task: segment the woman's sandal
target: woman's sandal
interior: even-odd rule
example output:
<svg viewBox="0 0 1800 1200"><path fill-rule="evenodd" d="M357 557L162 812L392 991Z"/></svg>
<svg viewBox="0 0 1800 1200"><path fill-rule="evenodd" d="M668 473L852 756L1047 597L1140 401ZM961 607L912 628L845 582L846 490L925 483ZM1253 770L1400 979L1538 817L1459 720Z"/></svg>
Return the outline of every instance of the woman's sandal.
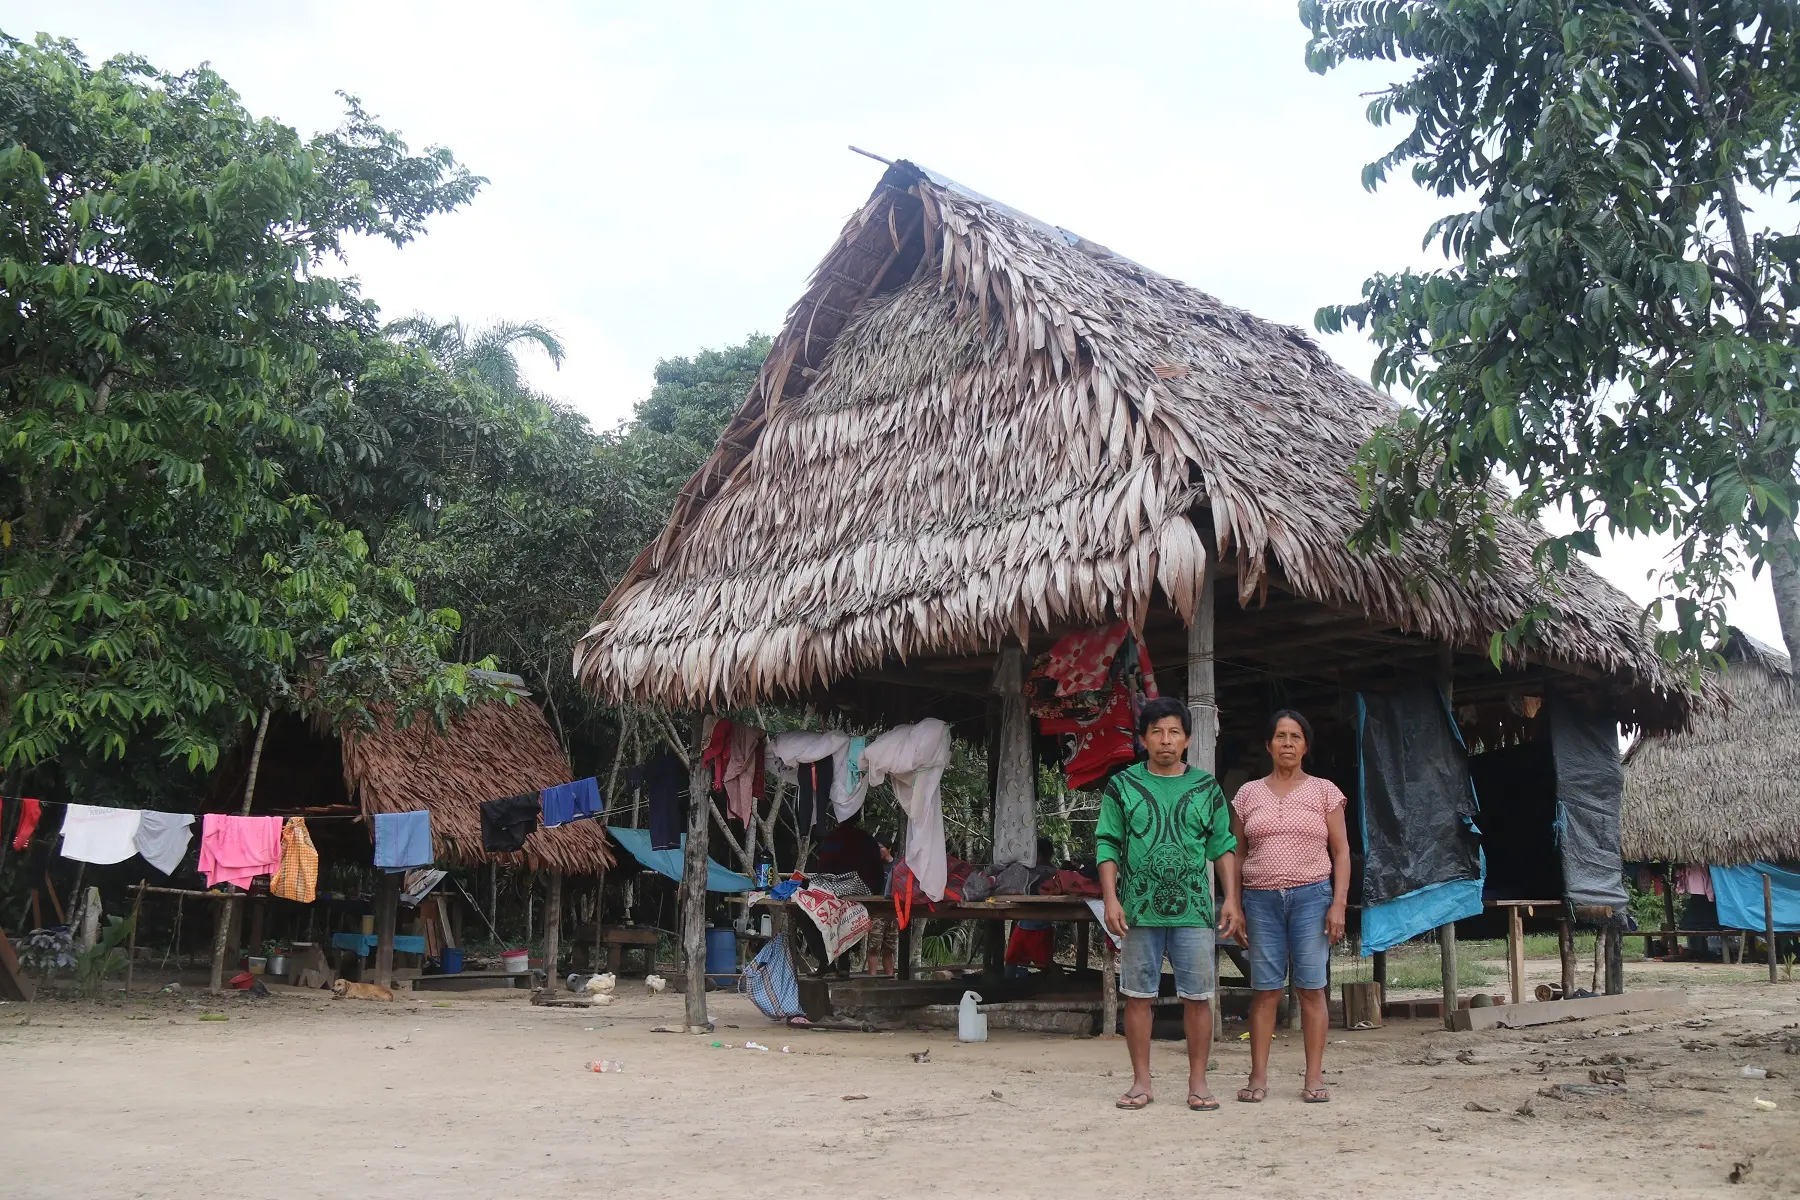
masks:
<svg viewBox="0 0 1800 1200"><path fill-rule="evenodd" d="M1146 1093L1133 1091L1121 1096L1115 1103L1116 1108L1129 1111L1136 1111L1148 1107L1153 1101L1153 1097Z"/></svg>
<svg viewBox="0 0 1800 1200"><path fill-rule="evenodd" d="M1190 1111L1203 1112L1212 1112L1220 1109L1220 1102L1210 1094L1189 1093L1188 1100L1188 1107Z"/></svg>
<svg viewBox="0 0 1800 1200"><path fill-rule="evenodd" d="M1300 1094L1301 1099L1305 1103L1313 1104L1328 1103L1331 1098L1327 1088L1322 1086L1317 1088L1303 1088Z"/></svg>
<svg viewBox="0 0 1800 1200"><path fill-rule="evenodd" d="M1267 1087L1245 1087L1238 1090L1236 1098L1239 1102L1248 1103L1262 1103L1267 1097Z"/></svg>

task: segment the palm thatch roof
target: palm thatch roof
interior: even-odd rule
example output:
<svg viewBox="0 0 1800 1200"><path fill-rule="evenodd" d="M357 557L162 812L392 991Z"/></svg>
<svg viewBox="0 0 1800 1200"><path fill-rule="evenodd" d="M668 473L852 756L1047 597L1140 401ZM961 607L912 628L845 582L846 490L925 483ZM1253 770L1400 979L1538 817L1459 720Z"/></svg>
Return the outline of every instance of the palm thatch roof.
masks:
<svg viewBox="0 0 1800 1200"><path fill-rule="evenodd" d="M1622 852L1629 861L1731 865L1757 860L1800 860L1800 713L1787 656L1734 630L1724 653L1728 663L1720 681L1729 707L1698 713L1686 731L1641 740L1627 756L1621 822Z"/></svg>
<svg viewBox="0 0 1800 1200"><path fill-rule="evenodd" d="M568 759L539 708L522 694L512 703L492 701L474 706L453 717L443 732L425 716L397 729L390 715L378 715L374 732L345 733L341 746L344 784L366 815L428 810L431 816L435 856L440 864L473 865L490 861L520 863L534 870L557 869L569 874L595 874L612 866L613 858L600 820L588 820L533 832L518 855L491 855L482 846L479 805L482 801L541 789L572 780Z"/></svg>
<svg viewBox="0 0 1800 1200"><path fill-rule="evenodd" d="M576 673L597 693L691 707L728 707L809 690L916 656L988 653L1031 630L1146 618L1158 593L1188 620L1211 546L1247 604L1276 582L1303 597L1427 640L1482 648L1532 603L1534 531L1519 522L1502 524L1502 569L1470 585L1446 575L1430 536L1398 555L1352 553L1345 544L1361 513L1350 466L1367 433L1396 414L1396 404L1342 370L1300 330L1272 324L907 162L897 162L846 226L792 310L753 389L709 459L683 489L666 529L632 564L576 650ZM1600 679L1622 721L1656 730L1683 724L1691 695L1640 632L1638 608L1590 572L1574 572L1539 645L1511 660Z"/></svg>

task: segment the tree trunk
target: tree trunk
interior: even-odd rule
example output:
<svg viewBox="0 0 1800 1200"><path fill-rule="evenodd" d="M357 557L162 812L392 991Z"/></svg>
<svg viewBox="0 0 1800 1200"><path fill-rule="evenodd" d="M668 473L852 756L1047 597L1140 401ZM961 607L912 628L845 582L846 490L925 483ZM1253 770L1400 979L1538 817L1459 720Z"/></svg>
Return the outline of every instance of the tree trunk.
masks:
<svg viewBox="0 0 1800 1200"><path fill-rule="evenodd" d="M1002 648L990 689L997 695L999 724L996 751L992 844L992 862L1036 865L1036 819L1035 786L1036 767L1032 746L1032 722L1023 691L1025 675L1025 647L1014 645Z"/></svg>
<svg viewBox="0 0 1800 1200"><path fill-rule="evenodd" d="M686 990L684 995L687 1025L690 1031L704 1031L709 1025L705 989L706 886L711 808L709 796L710 768L700 761L701 746L698 741L701 724L697 721L695 727L697 744L690 766L688 820L683 872L681 930L686 963Z"/></svg>
<svg viewBox="0 0 1800 1200"><path fill-rule="evenodd" d="M1770 570L1770 579L1779 621L1790 662L1800 663L1800 540L1791 521L1779 517L1769 529L1767 557Z"/></svg>
<svg viewBox="0 0 1800 1200"><path fill-rule="evenodd" d="M552 868L549 875L547 900L545 906L544 941L544 958L546 970L546 990L555 993L558 975L558 960L560 956L560 934L561 930L563 879L561 870Z"/></svg>
<svg viewBox="0 0 1800 1200"><path fill-rule="evenodd" d="M237 903L236 899L228 899L219 904L219 915L215 931L209 988L215 994L224 991L223 971L230 928ZM240 815L248 815L251 808L267 732L272 712L266 706L261 713L249 768Z"/></svg>

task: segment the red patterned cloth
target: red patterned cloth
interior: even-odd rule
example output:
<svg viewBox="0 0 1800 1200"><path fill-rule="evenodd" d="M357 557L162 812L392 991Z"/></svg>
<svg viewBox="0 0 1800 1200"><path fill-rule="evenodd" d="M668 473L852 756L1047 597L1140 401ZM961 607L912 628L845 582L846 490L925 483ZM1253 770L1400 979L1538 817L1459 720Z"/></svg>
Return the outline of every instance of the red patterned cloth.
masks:
<svg viewBox="0 0 1800 1200"><path fill-rule="evenodd" d="M1074 718L1047 718L1040 721L1040 731L1048 735L1067 735L1072 741L1063 763L1068 786L1076 790L1083 790L1104 779L1114 768L1136 762L1137 751L1135 735L1136 707L1128 690L1122 686L1115 686L1109 704L1098 720L1086 723Z"/></svg>
<svg viewBox="0 0 1800 1200"><path fill-rule="evenodd" d="M1022 922L1015 922L1005 951L1004 964L1010 966L1032 966L1045 969L1049 966L1054 954L1054 928L1027 929Z"/></svg>
<svg viewBox="0 0 1800 1200"><path fill-rule="evenodd" d="M1101 715L1116 684L1148 697L1158 694L1148 650L1132 636L1124 621L1100 629L1079 631L1066 635L1035 661L1027 691L1033 714L1045 718L1072 718L1092 720Z"/></svg>

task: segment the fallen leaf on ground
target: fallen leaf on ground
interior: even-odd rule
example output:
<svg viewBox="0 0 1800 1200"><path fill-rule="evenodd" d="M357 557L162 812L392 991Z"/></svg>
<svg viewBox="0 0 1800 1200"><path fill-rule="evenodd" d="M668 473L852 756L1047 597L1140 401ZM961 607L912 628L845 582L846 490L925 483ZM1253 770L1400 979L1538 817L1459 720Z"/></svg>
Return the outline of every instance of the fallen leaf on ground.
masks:
<svg viewBox="0 0 1800 1200"><path fill-rule="evenodd" d="M867 1094L859 1094L845 1094L840 1098L845 1101L854 1101L865 1100L869 1098Z"/></svg>
<svg viewBox="0 0 1800 1200"><path fill-rule="evenodd" d="M1472 1100L1464 1105L1465 1111L1488 1113L1496 1113L1500 1111L1497 1107L1491 1106L1480 1101Z"/></svg>

